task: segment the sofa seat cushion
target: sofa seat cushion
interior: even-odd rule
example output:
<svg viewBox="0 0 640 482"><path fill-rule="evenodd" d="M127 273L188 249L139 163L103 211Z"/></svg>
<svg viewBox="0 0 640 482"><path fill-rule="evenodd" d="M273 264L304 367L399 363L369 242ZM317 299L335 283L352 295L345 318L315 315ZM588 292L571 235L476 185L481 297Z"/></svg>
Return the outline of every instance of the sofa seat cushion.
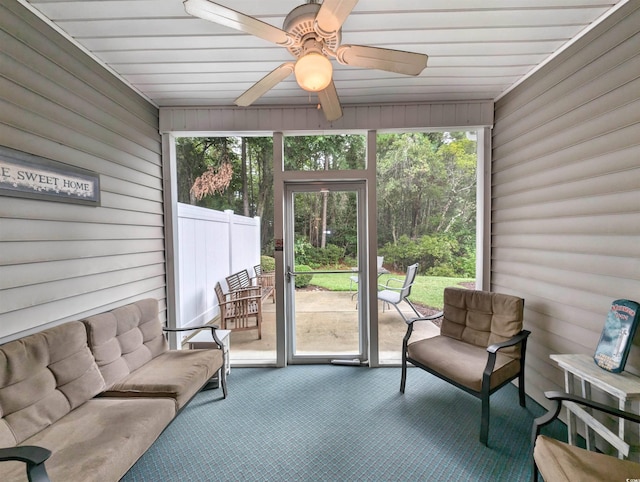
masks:
<svg viewBox="0 0 640 482"><path fill-rule="evenodd" d="M223 364L222 350L206 349L196 350L172 350L164 353L153 359L123 379L115 383L107 390L100 395L104 396L137 397L169 397L174 399L178 410L182 408L206 383L217 371Z"/></svg>
<svg viewBox="0 0 640 482"><path fill-rule="evenodd" d="M442 335L420 340L409 344L407 348L408 357L451 380L476 392L481 392L482 376L488 358L488 354L485 348L480 347ZM498 351L494 371L491 377L491 389L495 388L518 373L520 366L520 361L499 353Z"/></svg>
<svg viewBox="0 0 640 482"><path fill-rule="evenodd" d="M175 403L170 399L123 399L97 398L84 403L44 430L24 441L23 445L36 445L50 449L54 453L44 464L52 482L106 482L119 480L137 460L153 443L175 416ZM13 481L26 481L25 464L16 462L3 462L0 466L0 480Z"/></svg>
<svg viewBox="0 0 640 482"><path fill-rule="evenodd" d="M534 452L534 458L537 466L545 481L564 482L599 482L607 480L615 481L636 480L640 477L640 464L627 460L622 460L605 454L593 452L561 442L557 440L542 435L537 437Z"/></svg>
<svg viewBox="0 0 640 482"><path fill-rule="evenodd" d="M4 447L23 444L25 440L54 423L105 389L105 383L92 354L87 345L87 336L84 326L78 322L69 322L5 344L0 347L0 431L0 446Z"/></svg>
<svg viewBox="0 0 640 482"><path fill-rule="evenodd" d="M107 388L116 382L121 380L151 360L168 350L168 345L165 339L158 311L158 303L157 299L147 298L82 320L86 327L88 345L102 374Z"/></svg>

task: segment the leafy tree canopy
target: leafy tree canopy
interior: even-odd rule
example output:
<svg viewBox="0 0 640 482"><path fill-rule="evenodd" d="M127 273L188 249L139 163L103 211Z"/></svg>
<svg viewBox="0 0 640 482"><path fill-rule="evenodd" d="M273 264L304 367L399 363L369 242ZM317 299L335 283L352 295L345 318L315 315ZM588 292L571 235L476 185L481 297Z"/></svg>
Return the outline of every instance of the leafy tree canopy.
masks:
<svg viewBox="0 0 640 482"><path fill-rule="evenodd" d="M465 132L413 132L400 134L378 134L377 139L377 212L378 244L386 262L400 271L415 261L421 262L421 271L435 274L473 276L475 264L476 166L476 141ZM205 137L201 138L178 138L177 143L179 201L219 210L230 209L248 216L260 216L262 220L262 249L264 254L273 254L273 141L271 137ZM334 263L337 255L349 260L356 257L356 199L351 193L307 193L296 199L296 232L310 249L330 249L331 257L326 253L311 254L309 260L312 264L327 262ZM366 137L362 135L289 136L284 138L285 169L302 171L364 169L366 161ZM204 194L199 200L196 194Z"/></svg>

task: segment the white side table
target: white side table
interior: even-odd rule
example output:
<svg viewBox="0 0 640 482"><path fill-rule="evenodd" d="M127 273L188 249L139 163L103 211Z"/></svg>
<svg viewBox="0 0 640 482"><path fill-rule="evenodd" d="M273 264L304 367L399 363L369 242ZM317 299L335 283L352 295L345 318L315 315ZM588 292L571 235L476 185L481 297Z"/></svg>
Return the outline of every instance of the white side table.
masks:
<svg viewBox="0 0 640 482"><path fill-rule="evenodd" d="M189 349L213 349L217 348L217 345L213 339L210 329L204 329L188 340L188 345ZM230 373L230 361L229 357L230 343L230 330L216 330L216 333L223 345L223 349L225 361L225 371L227 375Z"/></svg>
<svg viewBox="0 0 640 482"><path fill-rule="evenodd" d="M565 378L565 389L568 393L580 395L587 399L591 399L591 387L593 386L613 396L618 399L618 408L622 410L637 413L632 407L640 400L640 378L627 372L617 373L611 373L597 366L591 356L580 354L567 354L559 355L553 354L549 357L558 363L559 367L564 370ZM585 424L585 431L587 450L595 450L595 432L617 449L619 458L628 458L640 462L640 438L636 435L632 436L625 428L625 419L619 419L617 434L612 431L591 415L589 411L571 402L563 402L567 409L568 442L576 446L577 431L576 426L576 417L582 420ZM581 393L575 393L575 378L580 381Z"/></svg>

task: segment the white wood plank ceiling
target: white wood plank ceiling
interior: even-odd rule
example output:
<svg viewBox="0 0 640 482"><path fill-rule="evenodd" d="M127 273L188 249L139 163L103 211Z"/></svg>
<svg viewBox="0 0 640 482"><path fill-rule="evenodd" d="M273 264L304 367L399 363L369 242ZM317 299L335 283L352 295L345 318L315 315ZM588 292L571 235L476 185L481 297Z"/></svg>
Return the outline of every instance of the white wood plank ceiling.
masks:
<svg viewBox="0 0 640 482"><path fill-rule="evenodd" d="M596 0L360 0L342 27L342 43L367 45L418 52L429 55L428 67L417 77L343 66L334 61L334 80L342 105L465 100L485 100L497 98L565 45L624 1ZM261 39L188 15L180 0L32 0L27 3L158 106L231 106L237 97L277 66L293 58L287 50ZM286 14L305 0L217 0L221 4L281 28ZM302 90L292 75L257 101L254 105L286 105L317 104L317 97Z"/></svg>

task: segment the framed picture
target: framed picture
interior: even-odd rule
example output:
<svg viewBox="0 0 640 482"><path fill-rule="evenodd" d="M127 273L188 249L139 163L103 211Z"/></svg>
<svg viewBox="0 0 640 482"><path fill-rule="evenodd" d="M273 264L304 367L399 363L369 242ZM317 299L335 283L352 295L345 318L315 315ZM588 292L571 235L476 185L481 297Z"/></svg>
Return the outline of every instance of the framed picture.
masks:
<svg viewBox="0 0 640 482"><path fill-rule="evenodd" d="M100 206L100 183L99 174L71 166L52 160L0 146L0 195L72 203L76 203L96 206Z"/></svg>
<svg viewBox="0 0 640 482"><path fill-rule="evenodd" d="M618 373L624 370L625 365L630 350L640 317L640 304L634 301L624 299L614 300L607 316L603 330L595 352L594 359L597 365L606 370L614 373Z"/></svg>

